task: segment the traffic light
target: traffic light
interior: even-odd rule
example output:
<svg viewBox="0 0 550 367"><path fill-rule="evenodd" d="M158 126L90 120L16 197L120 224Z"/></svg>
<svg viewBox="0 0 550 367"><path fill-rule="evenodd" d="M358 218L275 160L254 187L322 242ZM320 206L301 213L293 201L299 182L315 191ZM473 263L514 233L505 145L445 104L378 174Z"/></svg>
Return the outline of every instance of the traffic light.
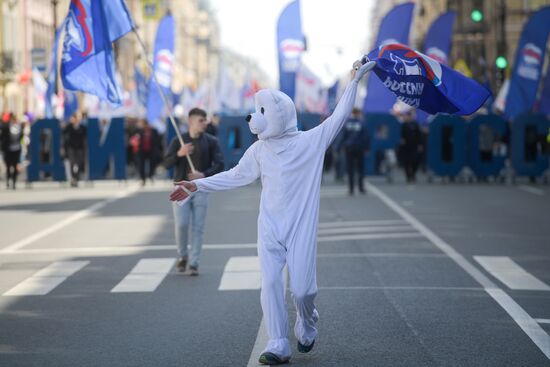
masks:
<svg viewBox="0 0 550 367"><path fill-rule="evenodd" d="M471 12L471 19L476 23L483 21L484 16L483 12L481 8L474 8Z"/></svg>
<svg viewBox="0 0 550 367"><path fill-rule="evenodd" d="M506 69L508 66L508 62L505 56L500 55L500 56L497 57L495 61L496 67L499 69Z"/></svg>

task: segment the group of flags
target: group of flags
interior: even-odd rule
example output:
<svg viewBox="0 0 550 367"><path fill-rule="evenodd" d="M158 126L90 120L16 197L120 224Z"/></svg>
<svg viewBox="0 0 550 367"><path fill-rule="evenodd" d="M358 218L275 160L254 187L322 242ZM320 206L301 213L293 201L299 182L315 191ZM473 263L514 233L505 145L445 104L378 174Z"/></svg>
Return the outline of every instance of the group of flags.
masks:
<svg viewBox="0 0 550 367"><path fill-rule="evenodd" d="M519 43L511 80L505 84L497 99L493 99L487 81L483 85L449 67L448 62L452 41L452 32L456 14L452 11L441 14L431 25L426 34L422 53L409 47L409 33L416 3L406 2L392 8L381 21L374 49L368 54L369 59L378 62L373 72L368 76L366 96L362 102L363 111L369 113L389 113L398 100L417 108L419 122L428 122L430 114L441 113L468 115L473 113L483 106L500 108L506 118L512 119L521 113L530 111L537 107L542 112L550 114L550 65L546 74L543 88L541 88L542 72L546 50L546 44L550 30L550 6L543 7L532 15L525 25ZM333 109L338 96L338 83L328 89L316 84L315 76L301 64L301 54L304 49L304 36L302 32L299 0L294 0L282 12L278 22L277 44L279 59L279 83L281 90L293 98L299 110L323 113Z"/></svg>

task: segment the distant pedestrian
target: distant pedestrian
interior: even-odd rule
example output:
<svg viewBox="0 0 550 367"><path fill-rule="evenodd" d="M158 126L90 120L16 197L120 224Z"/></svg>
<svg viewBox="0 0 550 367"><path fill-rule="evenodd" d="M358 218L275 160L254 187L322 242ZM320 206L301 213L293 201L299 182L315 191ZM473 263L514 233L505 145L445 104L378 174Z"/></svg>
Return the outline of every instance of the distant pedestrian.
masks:
<svg viewBox="0 0 550 367"><path fill-rule="evenodd" d="M414 115L415 111L411 108L402 114L400 118L402 123L401 128L400 154L402 163L405 171L407 183L412 183L416 182L416 174L420 160L420 156L422 149L422 133Z"/></svg>
<svg viewBox="0 0 550 367"><path fill-rule="evenodd" d="M352 111L351 117L345 124L343 128L344 132L341 143L346 155L348 179L349 195L354 195L355 181L357 178L358 189L361 194L367 194L363 184L364 174L364 155L368 152L369 144L367 129L366 125L362 118L361 109L355 108Z"/></svg>
<svg viewBox="0 0 550 367"><path fill-rule="evenodd" d="M159 162L162 152L161 140L157 130L151 127L145 119L140 119L138 123L138 138L139 148L137 154L138 168L142 186L146 184L147 179L153 180L157 163Z"/></svg>
<svg viewBox="0 0 550 367"><path fill-rule="evenodd" d="M63 131L64 148L66 156L69 161L71 176L71 181L70 183L71 187L77 187L80 179L80 175L85 171L85 158L86 136L86 127L81 124L81 116L78 114L74 114L70 119L68 124Z"/></svg>
<svg viewBox="0 0 550 367"><path fill-rule="evenodd" d="M23 132L23 125L17 121L16 116L11 112L9 115L8 121L2 123L1 136L1 143L4 160L6 167L6 187L15 190L18 172L20 168L19 164L21 159Z"/></svg>
<svg viewBox="0 0 550 367"><path fill-rule="evenodd" d="M213 136L205 132L207 124L207 114L203 109L193 108L189 113L188 123L189 131L183 135L184 145L182 146L177 138L173 139L166 152L164 159L164 165L168 168L174 167L174 181L178 182L184 180L188 181L211 176L223 170L223 157L217 139ZM175 233L179 256L176 267L178 271L185 272L188 262L191 275L198 275L199 259L202 247L203 230L207 211L207 193L199 192L181 206L176 203L172 203L175 222ZM189 225L191 221L191 252L188 256L188 247ZM196 171L192 172L186 156L189 156Z"/></svg>
<svg viewBox="0 0 550 367"><path fill-rule="evenodd" d="M211 119L206 128L205 132L209 134L217 137L218 133L220 120L220 116L218 114L214 113Z"/></svg>

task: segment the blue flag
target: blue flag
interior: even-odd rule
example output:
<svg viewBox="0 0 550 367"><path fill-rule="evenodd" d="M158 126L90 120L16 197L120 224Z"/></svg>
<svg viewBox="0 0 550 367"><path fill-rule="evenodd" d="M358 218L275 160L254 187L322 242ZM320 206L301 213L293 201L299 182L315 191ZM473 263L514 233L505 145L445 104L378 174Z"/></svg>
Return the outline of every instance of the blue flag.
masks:
<svg viewBox="0 0 550 367"><path fill-rule="evenodd" d="M531 16L524 27L518 44L514 66L510 82L510 88L507 97L504 116L508 119L512 119L521 113L529 111L533 108L536 98L544 63L547 42L550 31L550 5L540 9Z"/></svg>
<svg viewBox="0 0 550 367"><path fill-rule="evenodd" d="M147 103L147 81L145 77L138 67L135 67L134 72L134 76L136 85L136 89L138 100L141 105L145 107Z"/></svg>
<svg viewBox="0 0 550 367"><path fill-rule="evenodd" d="M172 16L168 14L163 17L159 23L155 40L153 69L156 79L163 91L170 104L172 99L171 92L172 70L174 59L174 43L175 29L174 20ZM163 100L155 81L152 76L149 81L149 85L147 103L147 119L150 125L156 129L163 134L166 129L162 114L163 108Z"/></svg>
<svg viewBox="0 0 550 367"><path fill-rule="evenodd" d="M78 108L78 99L76 93L73 92L65 89L64 94L64 119L65 121L69 120L72 115L77 112Z"/></svg>
<svg viewBox="0 0 550 367"><path fill-rule="evenodd" d="M52 102L52 98L55 92L55 86L57 78L58 72L57 63L58 47L60 35L65 23L61 23L63 24L58 28L56 32L50 60L50 67L47 80L47 89L45 95L45 117L49 119L54 117Z"/></svg>
<svg viewBox="0 0 550 367"><path fill-rule="evenodd" d="M328 110L331 114L332 113L336 107L338 100L337 101L338 95L339 81L337 80L328 90Z"/></svg>
<svg viewBox="0 0 550 367"><path fill-rule="evenodd" d="M383 46L390 43L399 43L405 45L409 43L409 34L414 8L414 4L409 2L396 6L385 16L381 22L375 46ZM379 80L372 75L369 75L367 83L367 95L364 102L363 110L366 112L379 112L386 113L390 111L395 102L395 96L386 89Z"/></svg>
<svg viewBox="0 0 550 367"><path fill-rule="evenodd" d="M491 94L488 90L475 81L444 65L404 45L398 44L391 44L374 49L368 56L372 60L377 62L373 70L383 83L385 87L396 95L398 99L407 104L431 114L444 113L459 115L469 115L477 111Z"/></svg>
<svg viewBox="0 0 550 367"><path fill-rule="evenodd" d="M295 0L284 9L279 17L277 25L277 43L279 70L279 89L293 99L295 95L295 83L296 75L301 63L301 55L305 48L304 36L302 32L300 8L300 0Z"/></svg>
<svg viewBox="0 0 550 367"><path fill-rule="evenodd" d="M69 9L66 22L63 54L61 66L61 76L65 89L84 92L98 96L101 100L105 100L116 106L120 106L122 101L120 89L115 77L115 62L112 47L112 43L133 29L133 23L123 0L72 0Z"/></svg>
<svg viewBox="0 0 550 367"><path fill-rule="evenodd" d="M456 14L454 11L449 11L438 17L431 25L426 35L424 46L424 53L429 57L444 65L448 65L448 59L451 48L452 32ZM429 115L422 111L418 111L417 116L417 120L421 123L426 123L428 119Z"/></svg>
<svg viewBox="0 0 550 367"><path fill-rule="evenodd" d="M546 75L544 81L543 88L540 99L539 104L539 111L546 115L550 115L550 63L549 63L546 71Z"/></svg>

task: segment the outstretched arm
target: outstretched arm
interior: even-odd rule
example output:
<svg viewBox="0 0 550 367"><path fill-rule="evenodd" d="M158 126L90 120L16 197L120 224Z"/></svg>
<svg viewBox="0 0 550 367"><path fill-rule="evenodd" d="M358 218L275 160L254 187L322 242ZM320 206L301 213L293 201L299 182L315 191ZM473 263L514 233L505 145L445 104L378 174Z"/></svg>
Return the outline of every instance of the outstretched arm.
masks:
<svg viewBox="0 0 550 367"><path fill-rule="evenodd" d="M364 64L357 60L354 64L352 72L352 80L347 86L334 111L331 116L318 126L310 131L312 135L317 137L318 145L322 150L326 150L338 134L352 110L355 101L358 84L362 77L376 65L375 61L370 61Z"/></svg>
<svg viewBox="0 0 550 367"><path fill-rule="evenodd" d="M257 142L248 148L239 162L234 168L217 174L212 176L192 181L185 181L175 182L176 187L170 196L170 201L181 201L186 199L195 191L210 192L226 190L246 185L251 183L257 179L260 175L260 170L257 158L257 150L259 146Z"/></svg>

